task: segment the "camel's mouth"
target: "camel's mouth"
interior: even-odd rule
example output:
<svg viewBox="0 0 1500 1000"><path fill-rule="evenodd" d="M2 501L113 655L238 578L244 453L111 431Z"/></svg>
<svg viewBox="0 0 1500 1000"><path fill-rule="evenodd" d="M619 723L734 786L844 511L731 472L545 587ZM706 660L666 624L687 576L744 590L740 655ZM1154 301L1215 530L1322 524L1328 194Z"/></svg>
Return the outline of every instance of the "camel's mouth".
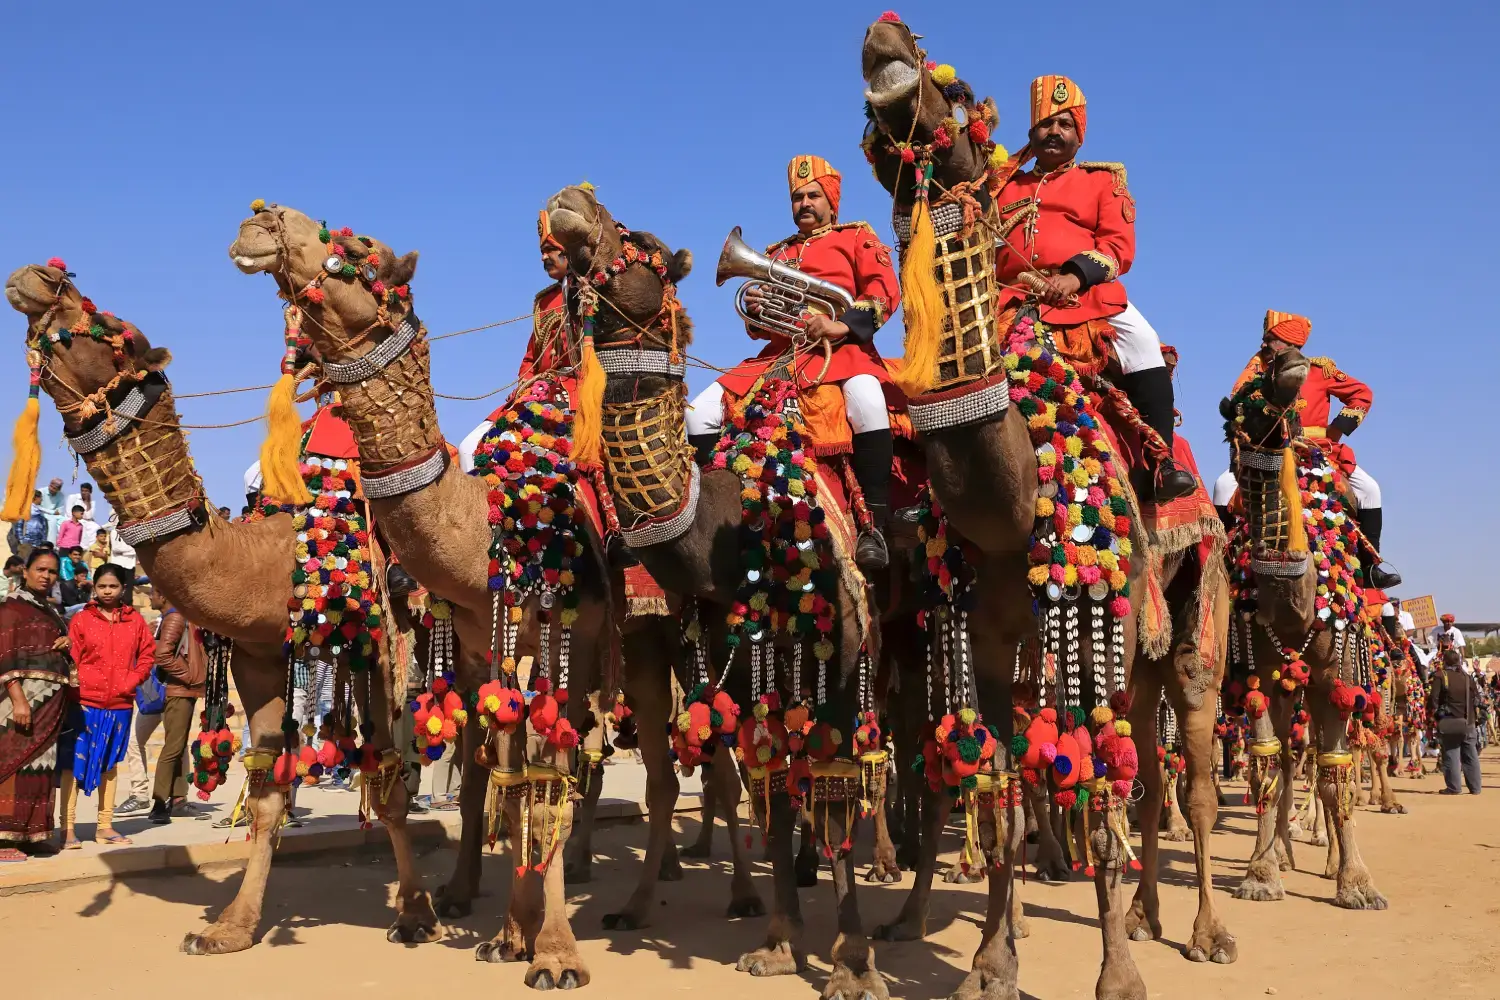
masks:
<svg viewBox="0 0 1500 1000"><path fill-rule="evenodd" d="M241 272L251 274L274 270L279 256L279 249L273 244L268 245L258 241L241 238L236 240L229 248L229 255Z"/></svg>
<svg viewBox="0 0 1500 1000"><path fill-rule="evenodd" d="M7 281L5 285L5 297L8 303L17 311L27 315L36 315L46 311L50 303L51 293L48 293L48 300L40 299L29 292L13 274Z"/></svg>
<svg viewBox="0 0 1500 1000"><path fill-rule="evenodd" d="M876 107L886 106L907 98L920 82L921 76L917 68L907 61L893 58L879 62L867 78L866 98Z"/></svg>

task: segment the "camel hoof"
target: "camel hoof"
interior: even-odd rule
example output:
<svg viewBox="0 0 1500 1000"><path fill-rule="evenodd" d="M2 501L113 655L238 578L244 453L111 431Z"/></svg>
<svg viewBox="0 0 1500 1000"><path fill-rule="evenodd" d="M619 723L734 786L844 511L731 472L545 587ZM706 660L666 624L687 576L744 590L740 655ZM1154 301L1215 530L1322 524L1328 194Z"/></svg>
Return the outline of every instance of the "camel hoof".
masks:
<svg viewBox="0 0 1500 1000"><path fill-rule="evenodd" d="M1192 943L1185 951L1185 956L1189 961L1201 963L1232 964L1237 961L1237 943L1233 936L1221 930L1210 938Z"/></svg>
<svg viewBox="0 0 1500 1000"><path fill-rule="evenodd" d="M605 914L602 920L602 925L605 930L633 931L638 930L645 926L645 922L632 913L625 912Z"/></svg>
<svg viewBox="0 0 1500 1000"><path fill-rule="evenodd" d="M895 884L901 881L902 873L900 868L892 861L874 861L865 877L866 882L886 884Z"/></svg>
<svg viewBox="0 0 1500 1000"><path fill-rule="evenodd" d="M1018 940L1030 937L1029 919L1022 915L1014 921L1012 933L1012 938Z"/></svg>
<svg viewBox="0 0 1500 1000"><path fill-rule="evenodd" d="M678 882L685 876L678 857L675 853L673 855L663 858L659 867L657 879L662 882Z"/></svg>
<svg viewBox="0 0 1500 1000"><path fill-rule="evenodd" d="M492 940L483 941L475 950L476 961L494 964L504 963L522 960L524 956L508 941Z"/></svg>
<svg viewBox="0 0 1500 1000"><path fill-rule="evenodd" d="M765 977L794 974L801 969L802 960L787 948L773 948L764 948L742 955L736 965L737 971L744 972L757 977Z"/></svg>
<svg viewBox="0 0 1500 1000"><path fill-rule="evenodd" d="M985 879L985 873L981 870L964 871L961 865L953 865L943 874L943 882L947 884L962 885L979 883Z"/></svg>
<svg viewBox="0 0 1500 1000"><path fill-rule="evenodd" d="M1387 814L1400 815L1404 815L1407 811L1403 805L1395 804L1389 807L1382 807L1381 812Z"/></svg>
<svg viewBox="0 0 1500 1000"><path fill-rule="evenodd" d="M555 986L552 974L549 970L541 969L526 981L526 985L531 988L540 991L551 991Z"/></svg>
<svg viewBox="0 0 1500 1000"><path fill-rule="evenodd" d="M448 918L468 917L472 912L472 899L468 897L460 897L451 893L447 886L443 886L438 889L433 902L434 910L439 917Z"/></svg>
<svg viewBox="0 0 1500 1000"><path fill-rule="evenodd" d="M248 950L254 944L249 934L233 934L210 930L200 933L187 933L180 947L183 954L201 956L227 954Z"/></svg>
<svg viewBox="0 0 1500 1000"><path fill-rule="evenodd" d="M1314 833L1308 842L1311 846L1320 847L1325 847L1329 844L1326 834L1320 833Z"/></svg>
<svg viewBox="0 0 1500 1000"><path fill-rule="evenodd" d="M1335 904L1343 908L1358 910L1384 910L1388 908L1388 901L1382 894L1371 885L1350 887L1339 891L1335 898Z"/></svg>
<svg viewBox="0 0 1500 1000"><path fill-rule="evenodd" d="M1183 842L1190 841L1194 838L1191 829L1187 828L1178 828L1174 829L1170 829L1161 834L1161 840L1169 842Z"/></svg>
<svg viewBox="0 0 1500 1000"><path fill-rule="evenodd" d="M679 855L684 858L703 860L711 857L711 843L696 842L693 844L679 849Z"/></svg>
<svg viewBox="0 0 1500 1000"><path fill-rule="evenodd" d="M765 915L766 911L763 903L758 895L752 894L742 898L732 899L726 910L726 917L733 919L737 918L760 917Z"/></svg>
<svg viewBox="0 0 1500 1000"><path fill-rule="evenodd" d="M1046 884L1067 882L1071 880L1072 872L1068 866L1061 862L1051 862L1036 866L1035 871L1037 880Z"/></svg>
<svg viewBox="0 0 1500 1000"><path fill-rule="evenodd" d="M904 871L914 871L919 865L919 851L914 847L907 849L904 845L896 850L896 863L898 868Z"/></svg>
<svg viewBox="0 0 1500 1000"><path fill-rule="evenodd" d="M810 864L804 862L799 859L795 865L796 884L800 888L806 888L815 887L818 883L818 864L815 860Z"/></svg>
<svg viewBox="0 0 1500 1000"><path fill-rule="evenodd" d="M827 983L821 993L821 1000L888 1000L889 995L883 980L872 967L861 976L857 976L846 967L835 967Z"/></svg>
<svg viewBox="0 0 1500 1000"><path fill-rule="evenodd" d="M1235 890L1233 894L1236 899L1255 901L1276 901L1284 898L1284 888L1279 882L1274 885L1246 878Z"/></svg>
<svg viewBox="0 0 1500 1000"><path fill-rule="evenodd" d="M569 969L564 971L558 980L558 989L569 990L580 987L582 985L578 974L573 970Z"/></svg>
<svg viewBox="0 0 1500 1000"><path fill-rule="evenodd" d="M890 942L921 940L926 934L921 921L907 920L901 920L892 924L877 926L873 935L874 939Z"/></svg>
<svg viewBox="0 0 1500 1000"><path fill-rule="evenodd" d="M435 923L429 923L419 919L409 920L400 917L387 931L387 939L389 943L410 944L425 944L438 940L441 936L441 926Z"/></svg>

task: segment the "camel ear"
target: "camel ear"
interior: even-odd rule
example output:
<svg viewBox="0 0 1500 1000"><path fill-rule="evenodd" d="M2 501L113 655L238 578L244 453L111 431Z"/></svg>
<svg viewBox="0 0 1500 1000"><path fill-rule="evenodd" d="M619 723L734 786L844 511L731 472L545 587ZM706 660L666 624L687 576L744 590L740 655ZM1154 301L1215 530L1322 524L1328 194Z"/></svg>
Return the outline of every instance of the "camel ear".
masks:
<svg viewBox="0 0 1500 1000"><path fill-rule="evenodd" d="M392 287L409 284L415 274L418 257L418 251L412 251L394 260L388 269L383 279L387 287Z"/></svg>
<svg viewBox="0 0 1500 1000"><path fill-rule="evenodd" d="M691 272L693 263L691 250L683 248L679 250L671 256L668 268L668 277L673 283L677 283Z"/></svg>
<svg viewBox="0 0 1500 1000"><path fill-rule="evenodd" d="M141 359L148 370L159 372L164 370L173 359L170 350L164 347L150 348Z"/></svg>
<svg viewBox="0 0 1500 1000"><path fill-rule="evenodd" d="M1221 399L1219 406L1219 410L1222 417L1226 420L1232 420L1235 415L1235 404L1233 398L1229 396L1226 396Z"/></svg>

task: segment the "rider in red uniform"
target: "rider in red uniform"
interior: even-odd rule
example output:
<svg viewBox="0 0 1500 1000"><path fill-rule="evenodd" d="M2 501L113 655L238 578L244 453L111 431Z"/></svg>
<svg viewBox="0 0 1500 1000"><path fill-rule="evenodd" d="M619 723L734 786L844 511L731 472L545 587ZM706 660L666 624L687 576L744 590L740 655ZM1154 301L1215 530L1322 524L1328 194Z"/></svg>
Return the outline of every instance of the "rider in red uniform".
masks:
<svg viewBox="0 0 1500 1000"><path fill-rule="evenodd" d="M874 335L899 305L899 284L892 265L890 250L865 222L838 223L841 175L821 157L806 155L795 157L787 167L792 213L798 232L766 249L767 256L846 290L853 299L853 306L838 316L810 315L804 323L809 345L797 354L795 373L801 393L826 385L840 387L852 439L847 449L874 528L860 535L855 560L863 569L884 569L890 559L882 531L888 522L893 449L886 390L892 379L874 345ZM723 391L743 397L770 366L791 349L790 339L751 324L746 325L751 338L771 341L760 354L736 367L694 399L687 416L688 431L702 461L706 461L723 430ZM747 312L756 313L760 297L747 292ZM832 346L827 356L818 342L827 340ZM814 436L814 451L821 444Z"/></svg>

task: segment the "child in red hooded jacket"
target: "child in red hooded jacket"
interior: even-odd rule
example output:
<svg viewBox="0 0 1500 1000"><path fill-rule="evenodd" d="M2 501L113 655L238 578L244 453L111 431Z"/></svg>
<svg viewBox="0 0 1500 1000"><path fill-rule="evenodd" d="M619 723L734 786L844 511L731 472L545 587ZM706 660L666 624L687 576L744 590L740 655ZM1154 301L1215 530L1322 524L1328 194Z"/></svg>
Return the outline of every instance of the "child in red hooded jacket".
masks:
<svg viewBox="0 0 1500 1000"><path fill-rule="evenodd" d="M95 833L95 842L107 844L132 843L112 827L117 768L128 752L135 692L154 666L155 641L150 628L135 608L122 602L127 571L107 562L93 573L94 599L74 615L69 627L70 648L76 664L83 723L76 740L72 772L64 772L61 791L64 808L64 847L80 846L73 829L78 792L87 795L99 790L98 820Z"/></svg>

